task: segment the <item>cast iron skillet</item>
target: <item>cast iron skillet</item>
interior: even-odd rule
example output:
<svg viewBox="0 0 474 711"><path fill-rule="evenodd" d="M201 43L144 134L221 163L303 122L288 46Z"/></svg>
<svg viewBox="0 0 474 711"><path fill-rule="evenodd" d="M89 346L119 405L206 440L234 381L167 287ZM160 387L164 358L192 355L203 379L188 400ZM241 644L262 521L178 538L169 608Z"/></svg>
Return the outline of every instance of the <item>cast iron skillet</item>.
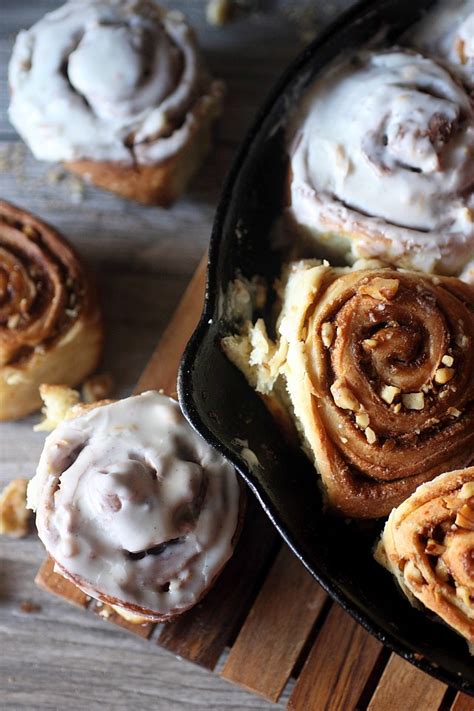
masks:
<svg viewBox="0 0 474 711"><path fill-rule="evenodd" d="M186 349L181 365L178 382L179 397L186 416L195 429L233 464L259 499L264 509L282 536L310 572L331 596L361 624L390 648L425 671L453 686L474 695L474 665L464 640L446 627L413 608L399 592L392 577L372 559L372 548L382 524L347 522L330 517L323 513L314 470L310 463L285 445L272 418L259 398L246 383L243 376L224 356L219 346L220 338L231 329L222 312L223 297L229 282L240 272L245 276L264 275L271 283L280 270L280 257L270 246L269 231L282 206L286 171L283 121L302 90L321 69L341 51L362 46L384 26L389 27L387 41L393 43L401 32L414 22L434 0L364 0L346 13L302 53L280 80L243 143L226 182L217 210L211 239L206 299L202 318ZM258 457L260 467L251 469L241 455L241 447L235 440L245 440Z"/></svg>

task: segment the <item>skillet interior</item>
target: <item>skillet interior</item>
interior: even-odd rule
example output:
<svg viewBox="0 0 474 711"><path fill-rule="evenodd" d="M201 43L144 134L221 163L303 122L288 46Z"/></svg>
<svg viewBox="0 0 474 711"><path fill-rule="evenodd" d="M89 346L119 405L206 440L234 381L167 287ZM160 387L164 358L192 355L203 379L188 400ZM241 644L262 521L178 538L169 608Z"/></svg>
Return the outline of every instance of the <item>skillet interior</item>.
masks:
<svg viewBox="0 0 474 711"><path fill-rule="evenodd" d="M424 670L459 689L474 695L474 666L465 641L445 626L414 609L398 591L392 576L373 561L371 551L382 523L360 523L337 520L323 513L314 469L304 456L296 454L285 445L272 418L259 398L247 384L243 376L222 353L219 344L221 337L230 330L222 313L222 296L238 272L247 277L262 275L272 282L281 266L279 255L270 248L270 230L283 205L286 170L284 147L284 119L303 89L325 65L344 49L349 51L367 43L383 27L388 28L387 43L395 43L398 35L418 18L422 10L432 5L434 0L365 0L343 15L295 61L277 85L244 142L230 172L217 209L211 240L206 300L202 318L183 356L178 382L179 396L185 415L198 432L232 462L256 495L280 533L311 573L332 597L382 642ZM251 470L241 455L237 439L247 440L261 465Z"/></svg>

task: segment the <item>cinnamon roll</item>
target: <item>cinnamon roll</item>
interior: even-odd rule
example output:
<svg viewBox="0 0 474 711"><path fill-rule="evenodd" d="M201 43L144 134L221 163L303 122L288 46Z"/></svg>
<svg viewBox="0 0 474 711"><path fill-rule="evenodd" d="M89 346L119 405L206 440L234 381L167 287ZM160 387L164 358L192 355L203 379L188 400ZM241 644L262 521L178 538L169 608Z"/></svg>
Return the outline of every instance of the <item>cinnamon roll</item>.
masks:
<svg viewBox="0 0 474 711"><path fill-rule="evenodd" d="M102 351L103 335L101 317L94 289L79 260L71 247L57 231L34 216L4 201L0 201L0 420L19 418L39 408L41 404L39 386L44 383L78 384L96 368Z"/></svg>
<svg viewBox="0 0 474 711"><path fill-rule="evenodd" d="M9 79L11 90L10 120L39 160L63 161L68 169L89 179L98 186L146 204L168 205L176 199L202 161L210 146L211 125L221 111L223 84L211 80L205 68L193 33L181 13L161 8L151 0L70 0L65 5L47 15L28 30L18 34L9 68Z"/></svg>
<svg viewBox="0 0 474 711"><path fill-rule="evenodd" d="M309 260L291 264L284 275L280 293L283 306L276 327L277 339L272 341L262 320L246 325L241 334L224 338L223 349L265 399L274 399L284 405L289 419L294 420L304 448L319 474L328 506L345 515L364 519L385 516L420 484L453 467L465 467L474 461L474 288L455 278L424 275L357 263L354 268L333 268Z"/></svg>
<svg viewBox="0 0 474 711"><path fill-rule="evenodd" d="M456 75L467 85L468 89L474 90L474 0L450 0L438 4L408 35L406 39L413 46L425 53L432 55L447 65L452 72Z"/></svg>
<svg viewBox="0 0 474 711"><path fill-rule="evenodd" d="M100 406L90 406L77 417L64 421L47 438L37 471L28 488L28 505L35 510L38 533L60 573L89 595L124 611L150 620L161 621L181 613L196 603L209 588L232 553L240 525L241 501L240 486L233 468L195 433L183 418L178 403L151 390L144 394Z"/></svg>
<svg viewBox="0 0 474 711"><path fill-rule="evenodd" d="M453 275L473 275L468 266L474 266L474 107L465 88L444 68L433 60L407 50L365 52L328 70L310 89L292 123L288 140L290 159L290 206L286 213L291 225L295 225L316 244L330 255L350 260L375 257L404 268Z"/></svg>
<svg viewBox="0 0 474 711"><path fill-rule="evenodd" d="M466 469L445 473L422 485L405 501L390 514L375 554L377 560L394 575L402 590L413 604L421 603L468 640L470 648L474 654L474 466Z"/></svg>

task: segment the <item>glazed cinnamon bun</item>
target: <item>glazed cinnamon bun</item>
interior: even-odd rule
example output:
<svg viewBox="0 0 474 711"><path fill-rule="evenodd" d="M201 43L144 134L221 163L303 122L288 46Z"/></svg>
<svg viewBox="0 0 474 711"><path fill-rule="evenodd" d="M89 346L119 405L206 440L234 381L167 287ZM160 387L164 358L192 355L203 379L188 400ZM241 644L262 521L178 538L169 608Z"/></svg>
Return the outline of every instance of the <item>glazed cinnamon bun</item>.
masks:
<svg viewBox="0 0 474 711"><path fill-rule="evenodd" d="M78 416L63 422L48 437L35 475L28 487L28 505L35 510L38 533L60 573L89 595L129 614L156 621L162 621L181 613L196 603L207 591L231 555L239 532L242 508L241 490L234 469L195 433L183 418L178 403L152 391L112 403L89 406Z"/></svg>
<svg viewBox="0 0 474 711"><path fill-rule="evenodd" d="M102 322L95 291L78 258L72 248L56 230L32 215L4 201L0 201L0 420L17 419L39 408L41 404L39 385L58 382L70 385L77 385L96 368L102 352L103 336Z"/></svg>
<svg viewBox="0 0 474 711"><path fill-rule="evenodd" d="M390 514L375 554L378 561L394 575L402 590L413 604L421 603L464 637L474 654L474 467L445 473L422 485L405 501Z"/></svg>
<svg viewBox="0 0 474 711"><path fill-rule="evenodd" d="M318 245L318 257L324 249L328 255L353 261L358 258L378 258L404 268L452 275L469 274L474 261L474 108L467 91L441 64L408 50L394 49L377 52L365 52L328 70L309 90L291 124L288 141L290 161L288 221Z"/></svg>
<svg viewBox="0 0 474 711"><path fill-rule="evenodd" d="M446 64L452 72L456 75L467 85L468 89L474 89L474 0L452 0L448 2L440 3L421 21L415 27L406 38L410 44L425 53L434 56L438 60Z"/></svg>
<svg viewBox="0 0 474 711"><path fill-rule="evenodd" d="M17 36L9 69L11 93L10 120L38 159L64 162L70 170L87 178L101 187L147 204L168 205L176 199L202 161L210 146L211 125L221 111L223 86L221 82L211 80L205 68L193 33L181 13L163 9L150 0L71 0Z"/></svg>
<svg viewBox="0 0 474 711"><path fill-rule="evenodd" d="M222 345L229 358L244 372L251 385L268 400L274 399L285 407L288 418L295 423L304 448L318 472L328 506L336 512L359 519L385 516L421 484L452 467L464 467L474 462L474 288L455 278L425 275L368 264L356 264L354 269L332 267L309 260L291 264L284 273L280 290L281 312L276 327L276 339L269 338L264 320L246 324L241 334L225 337Z"/></svg>

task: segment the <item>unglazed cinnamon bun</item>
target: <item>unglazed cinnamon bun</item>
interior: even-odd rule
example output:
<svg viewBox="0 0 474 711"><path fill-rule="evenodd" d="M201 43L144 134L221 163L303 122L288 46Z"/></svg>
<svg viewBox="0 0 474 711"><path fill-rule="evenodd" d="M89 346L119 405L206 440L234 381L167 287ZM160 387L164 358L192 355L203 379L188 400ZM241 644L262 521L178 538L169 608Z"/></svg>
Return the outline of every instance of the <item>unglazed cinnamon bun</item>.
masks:
<svg viewBox="0 0 474 711"><path fill-rule="evenodd" d="M39 408L41 404L39 385L58 382L70 385L77 385L96 368L102 351L103 334L101 317L94 289L79 260L71 247L57 231L34 216L4 201L0 201L0 420L19 418Z"/></svg>
<svg viewBox="0 0 474 711"><path fill-rule="evenodd" d="M328 70L308 91L289 131L290 177L290 205L286 213L291 226L295 225L314 242L329 254L343 259L380 258L389 263L406 268L452 275L469 274L474 262L474 118L473 105L466 89L441 65L412 51L396 50L365 52Z"/></svg>
<svg viewBox="0 0 474 711"><path fill-rule="evenodd" d="M474 653L474 467L445 473L422 485L412 495L390 514L375 554L378 561L394 575L402 590L413 604L421 603L467 639L472 653Z"/></svg>
<svg viewBox="0 0 474 711"><path fill-rule="evenodd" d="M37 471L28 488L28 505L35 510L39 536L55 562L58 571L92 597L149 620L161 621L181 613L196 603L207 591L232 553L241 522L241 490L234 469L195 433L183 418L177 402L155 392L148 393L101 406L88 406L84 413L59 425L47 438Z"/></svg>
<svg viewBox="0 0 474 711"><path fill-rule="evenodd" d="M339 513L360 519L385 516L420 484L453 467L464 467L474 462L474 288L455 278L432 276L357 263L354 269L329 267L309 260L291 264L284 275L280 293L283 306L276 327L277 339L272 341L262 320L245 326L241 335L224 337L223 349L265 399L279 399L298 429L303 446L319 474L328 506Z"/></svg>
<svg viewBox="0 0 474 711"><path fill-rule="evenodd" d="M18 34L9 68L9 78L11 90L10 120L39 160L63 161L70 170L86 177L101 187L147 204L170 205L182 191L209 149L211 125L221 111L223 84L211 80L205 68L193 33L181 13L163 9L150 0L70 0L65 5L48 14L31 28Z"/></svg>

